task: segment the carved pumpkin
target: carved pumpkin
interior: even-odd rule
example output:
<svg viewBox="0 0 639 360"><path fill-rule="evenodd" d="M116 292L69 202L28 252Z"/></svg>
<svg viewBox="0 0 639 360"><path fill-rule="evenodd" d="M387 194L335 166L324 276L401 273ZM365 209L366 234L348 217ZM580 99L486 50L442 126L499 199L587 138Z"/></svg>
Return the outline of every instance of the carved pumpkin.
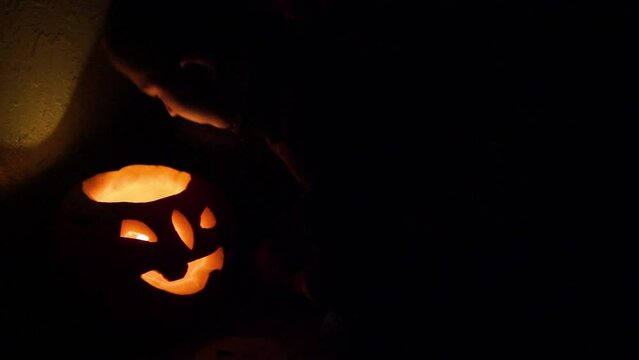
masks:
<svg viewBox="0 0 639 360"><path fill-rule="evenodd" d="M54 225L54 243L57 261L62 270L62 279L69 289L97 294L99 300L123 318L175 320L180 313L196 312L198 301L193 298L215 296L220 290L220 281L215 281L224 268L228 245L232 245L235 232L232 218L221 193L210 183L189 173L160 165L130 165L117 170L97 174L73 188L63 203Z"/></svg>

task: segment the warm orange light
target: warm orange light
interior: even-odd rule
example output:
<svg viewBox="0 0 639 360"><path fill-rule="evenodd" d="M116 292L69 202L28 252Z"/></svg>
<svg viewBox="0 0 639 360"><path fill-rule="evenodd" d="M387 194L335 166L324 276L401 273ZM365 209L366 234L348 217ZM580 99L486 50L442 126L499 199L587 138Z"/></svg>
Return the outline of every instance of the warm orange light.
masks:
<svg viewBox="0 0 639 360"><path fill-rule="evenodd" d="M191 174L160 165L129 165L118 170L102 173L85 180L82 184L82 190L87 197L94 201L104 203L149 203L182 193L190 186L198 185L191 183ZM222 269L224 261L224 250L220 246L216 251L208 255L187 263L187 270L182 278L170 281L158 270L150 270L139 276L143 281L156 288L176 295L190 295L199 292L205 288L211 272ZM121 221L120 237L155 243L167 241L173 241L170 236L159 238L151 228L142 221L133 219L125 219ZM193 226L183 212L174 208L171 215L171 222L178 236L188 249L193 250L195 242L195 234ZM215 228L217 221L216 217L209 207L205 207L200 216L200 226L205 229Z"/></svg>
<svg viewBox="0 0 639 360"><path fill-rule="evenodd" d="M215 216L211 210L207 207L203 210L203 211L200 217L200 227L204 229L210 229L216 226L217 220Z"/></svg>
<svg viewBox="0 0 639 360"><path fill-rule="evenodd" d="M124 202L141 203L150 202L178 194L184 191L191 179L190 174L167 167L158 165L130 165L119 170L102 173L85 180L82 184L82 190L92 200L105 203Z"/></svg>
<svg viewBox="0 0 639 360"><path fill-rule="evenodd" d="M222 269L224 260L224 253L221 246L213 253L207 256L188 263L187 272L183 278L172 281L167 280L160 272L153 270L147 272L141 275L142 279L153 287L173 294L182 295L192 295L202 290L206 285L211 272Z"/></svg>
<svg viewBox="0 0 639 360"><path fill-rule="evenodd" d="M178 234L180 238L188 248L192 250L194 245L194 235L193 230L188 220L181 212L177 210L173 210L172 215L172 221L174 228Z"/></svg>
<svg viewBox="0 0 639 360"><path fill-rule="evenodd" d="M121 237L134 239L151 242L157 242L157 236L147 225L140 221L136 220L128 219L124 219L121 224L120 235Z"/></svg>

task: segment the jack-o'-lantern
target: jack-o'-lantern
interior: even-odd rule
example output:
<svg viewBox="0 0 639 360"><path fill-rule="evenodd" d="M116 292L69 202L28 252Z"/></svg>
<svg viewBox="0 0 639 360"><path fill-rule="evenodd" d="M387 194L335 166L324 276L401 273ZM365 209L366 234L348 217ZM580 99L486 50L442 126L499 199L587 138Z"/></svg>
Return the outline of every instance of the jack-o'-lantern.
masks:
<svg viewBox="0 0 639 360"><path fill-rule="evenodd" d="M92 176L74 187L62 204L54 225L55 260L61 270L61 278L67 289L94 294L92 298L103 303L116 315L137 322L153 319L156 324L161 318L171 323L182 317L190 317L205 296L207 302L221 291L220 279L235 232L231 214L221 192L209 182L197 176L165 166L136 164Z"/></svg>

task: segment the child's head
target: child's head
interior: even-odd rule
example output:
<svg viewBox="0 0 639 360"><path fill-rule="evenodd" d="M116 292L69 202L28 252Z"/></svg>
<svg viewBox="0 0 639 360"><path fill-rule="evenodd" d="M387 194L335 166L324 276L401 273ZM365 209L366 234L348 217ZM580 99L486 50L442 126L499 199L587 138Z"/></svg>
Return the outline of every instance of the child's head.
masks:
<svg viewBox="0 0 639 360"><path fill-rule="evenodd" d="M161 101L171 116L178 116L195 123L212 125L217 128L226 129L231 127L238 117L247 100L248 82L252 60L259 57L255 52L264 52L262 34L271 30L259 24L265 17L259 17L246 0L200 2L184 0L180 1L165 1L113 0L107 15L102 43L114 67L131 81L144 93Z"/></svg>

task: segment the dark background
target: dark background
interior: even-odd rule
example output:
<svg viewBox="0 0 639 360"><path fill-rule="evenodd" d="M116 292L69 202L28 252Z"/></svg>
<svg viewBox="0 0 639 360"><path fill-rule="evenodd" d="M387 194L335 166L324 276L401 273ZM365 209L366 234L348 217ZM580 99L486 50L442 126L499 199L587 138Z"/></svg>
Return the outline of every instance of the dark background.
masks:
<svg viewBox="0 0 639 360"><path fill-rule="evenodd" d="M609 358L631 358L636 352L631 340L636 338L636 268L630 179L634 139L631 130L637 116L637 8L629 2L448 2L433 2L420 8L399 3L352 4L353 25L361 25L365 36L344 49L337 72L344 81L321 114L326 116L324 156L333 161L310 206L315 234L324 252L319 289L327 306L347 319L349 356L385 355L397 358L449 358L472 355L518 358L599 356ZM234 140L218 132L201 133L196 125L166 121L160 104L151 104L131 88L131 102L122 106L121 115L67 161L4 199L3 270L6 276L4 296L9 338L23 341L22 350L55 340L60 324L52 322L47 266L49 259L48 227L52 214L70 186L99 171L134 162L158 162L187 169L207 177L226 189L244 216L255 221L296 194L278 162L264 149L251 147L237 153ZM144 142L137 141L136 133L146 133Z"/></svg>

